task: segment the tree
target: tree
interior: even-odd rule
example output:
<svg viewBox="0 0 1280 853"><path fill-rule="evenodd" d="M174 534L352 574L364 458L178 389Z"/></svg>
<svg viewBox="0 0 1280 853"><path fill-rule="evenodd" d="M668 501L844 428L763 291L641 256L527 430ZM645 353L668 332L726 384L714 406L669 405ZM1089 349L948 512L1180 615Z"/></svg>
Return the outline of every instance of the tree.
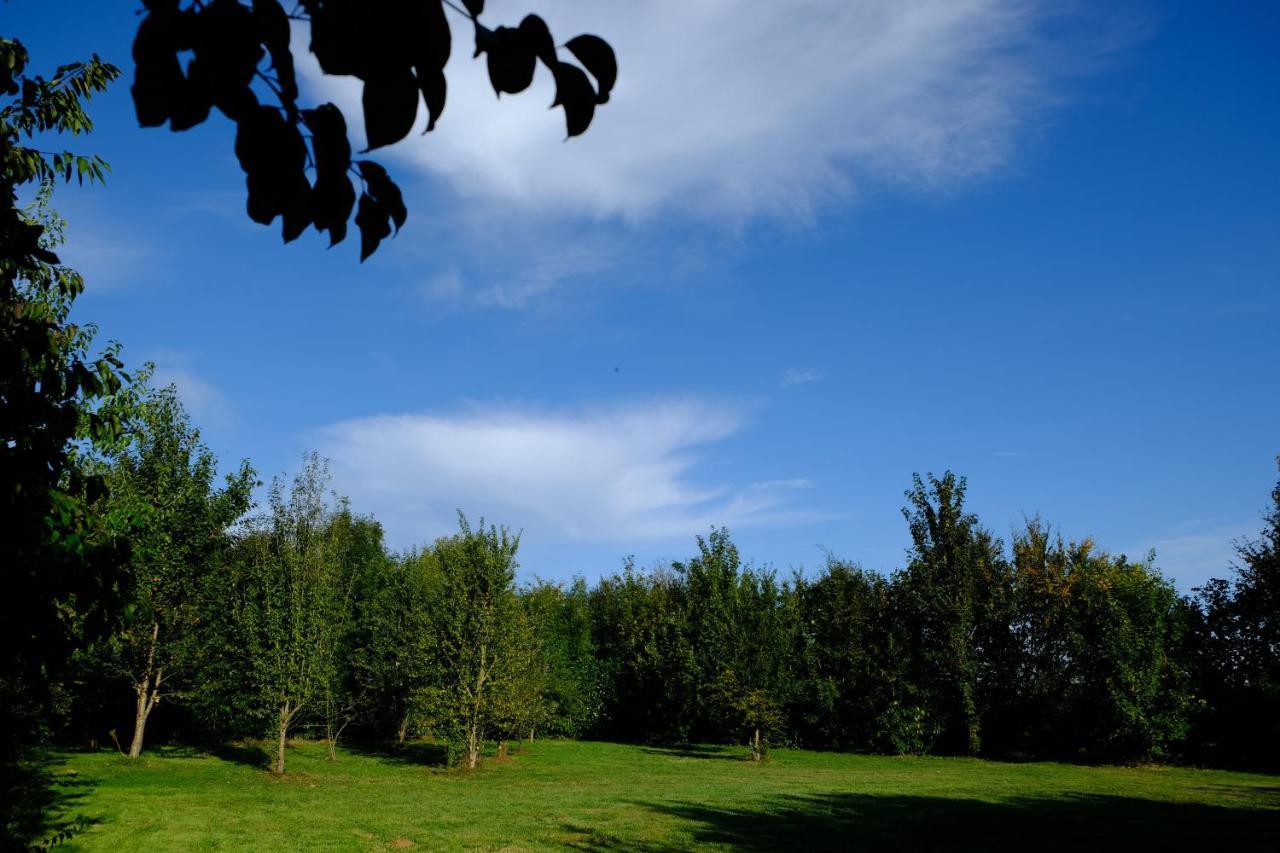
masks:
<svg viewBox="0 0 1280 853"><path fill-rule="evenodd" d="M353 208L364 259L407 220L401 191L380 165L368 160L352 160L345 116L331 102L309 109L300 107L294 63L291 20L309 23L311 50L325 74L354 76L363 82L362 104L368 151L397 142L413 130L422 100L427 109L429 132L444 111L447 83L444 70L453 46L446 6L475 28L475 58L484 53L495 95L519 93L530 86L539 61L552 74L557 92L553 105L563 107L569 138L587 130L597 106L607 102L618 71L613 49L597 35L579 35L562 45L583 67L563 61L544 20L529 14L515 27L489 28L479 22L484 0L462 0L463 8L450 0L301 0L290 14L280 0L190 0L144 0L148 13L140 22L134 43L135 77L132 92L139 122L144 127L167 125L177 132L203 123L214 107L237 124L235 150L246 175L249 218L266 225L281 217L284 241L292 241L310 226L329 235L331 246L344 239ZM358 201L350 175L362 182Z"/></svg>
<svg viewBox="0 0 1280 853"><path fill-rule="evenodd" d="M902 589L909 600L916 683L930 694L941 723L945 748L975 755L981 747L978 689L979 663L978 642L996 576L1005 570L999 541L979 525L976 516L963 510L966 482L948 471L940 479L929 475L927 485L918 474L913 476L913 488L905 493L910 505L902 511L908 522L913 543L907 568L901 576Z"/></svg>
<svg viewBox="0 0 1280 853"><path fill-rule="evenodd" d="M148 393L129 431L130 442L109 458L106 479L111 491L110 503L133 519L131 555L127 566L131 596L127 604L127 620L110 640L115 666L126 676L136 697L135 719L128 755L135 759L142 751L148 717L176 679L180 679L205 603L198 594L200 577L214 570L229 544L228 529L249 509L256 476L246 461L220 488L216 487L217 461L200 440L172 386Z"/></svg>
<svg viewBox="0 0 1280 853"><path fill-rule="evenodd" d="M367 600L362 606L367 641L354 652L353 664L371 724L380 733L395 732L397 743L403 745L419 712L418 702L432 682L438 661L434 620L440 589L438 563L427 553L412 553L401 558L386 560L370 586Z"/></svg>
<svg viewBox="0 0 1280 853"><path fill-rule="evenodd" d="M894 632L890 584L884 577L829 555L823 572L813 579L796 578L797 629L795 637L795 722L799 735L812 745L860 749L885 748L911 752L912 745L892 742L899 734L880 731L894 702L895 672L899 665L891 651Z"/></svg>
<svg viewBox="0 0 1280 853"><path fill-rule="evenodd" d="M264 701L273 709L276 744L272 772L284 773L288 736L303 711L321 701L337 667L338 640L336 634L342 623L345 545L342 526L334 523L335 514L326 501L327 465L312 453L286 496L284 481L278 478L271 485L268 517L257 520L242 541L247 586L241 619L245 627L247 651Z"/></svg>
<svg viewBox="0 0 1280 853"><path fill-rule="evenodd" d="M1264 526L1257 537L1236 543L1237 566L1234 579L1214 579L1196 591L1193 638L1190 653L1197 690L1204 705L1197 718L1197 739L1202 756L1216 762L1227 762L1268 769L1280 768L1280 481L1271 492L1272 505L1264 515Z"/></svg>
<svg viewBox="0 0 1280 853"><path fill-rule="evenodd" d="M119 616L120 569L128 541L102 511L103 481L85 467L83 458L119 440L121 414L128 383L115 345L93 354L94 327L70 322L71 305L84 288L80 275L61 264L54 250L63 238L64 224L51 207L54 186L63 181L102 181L107 166L99 157L47 151L55 134L81 135L93 130L86 103L118 76L118 70L96 58L59 67L49 79L30 72L27 49L18 41L0 37L0 514L6 530L0 543L0 711L0 832L21 844L31 824L12 812L32 783L17 767L22 755L43 728L50 709L50 686L65 669L75 647L108 631ZM34 191L26 205L19 194Z"/></svg>
<svg viewBox="0 0 1280 853"><path fill-rule="evenodd" d="M593 641L589 590L583 577L576 577L568 587L546 582L538 582L522 593L521 600L539 640L545 674L544 700L546 704L545 728L548 734L572 737L583 735L595 727L601 711L600 670ZM529 730L531 740L535 730Z"/></svg>
<svg viewBox="0 0 1280 853"><path fill-rule="evenodd" d="M698 674L685 623L684 592L679 577L668 570L656 569L646 574L638 570L629 558L620 573L602 579L591 592L592 632L600 668L603 697L599 731L612 738L636 741L685 742L690 737L699 682Z"/></svg>
<svg viewBox="0 0 1280 853"><path fill-rule="evenodd" d="M363 650L367 649L372 631L370 620L370 593L385 570L387 560L381 525L371 518L354 516L344 499L330 520L330 539L337 544L334 598L329 607L329 619L322 640L322 649L328 660L327 676L322 683L319 704L329 759L336 760L338 743L344 731L361 713L368 699L356 665Z"/></svg>
<svg viewBox="0 0 1280 853"><path fill-rule="evenodd" d="M486 740L515 716L510 704L518 668L525 663L517 645L521 640L519 605L513 588L519 537L502 528L481 524L473 529L460 511L458 534L437 540L430 552L439 569L440 595L435 603L433 647L437 656L436 679L422 694L419 705L435 730L461 740L464 764L471 770L478 766L481 749Z"/></svg>

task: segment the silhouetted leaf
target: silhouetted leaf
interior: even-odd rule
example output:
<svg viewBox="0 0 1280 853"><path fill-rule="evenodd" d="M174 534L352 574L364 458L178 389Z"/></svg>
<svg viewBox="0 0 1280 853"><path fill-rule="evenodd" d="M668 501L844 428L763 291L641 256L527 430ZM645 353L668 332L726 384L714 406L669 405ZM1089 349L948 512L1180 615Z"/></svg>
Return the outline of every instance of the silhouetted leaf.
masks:
<svg viewBox="0 0 1280 853"><path fill-rule="evenodd" d="M331 247L345 238L348 220L356 200L355 190L347 173L351 165L351 151L344 117L333 104L324 104L313 110L304 110L301 114L304 122L312 134L312 148L317 176L311 196L311 208L313 223L319 232L329 231Z"/></svg>
<svg viewBox="0 0 1280 853"><path fill-rule="evenodd" d="M493 31L476 21L474 25L475 29L475 46L473 58L477 58L483 53L487 52L495 43L495 35Z"/></svg>
<svg viewBox="0 0 1280 853"><path fill-rule="evenodd" d="M443 71L451 54L451 31L441 3L429 2L421 6L417 26L419 33L413 68L428 111L428 123L426 131L432 131L445 106L447 91L447 82Z"/></svg>
<svg viewBox="0 0 1280 853"><path fill-rule="evenodd" d="M535 68L536 56L529 38L518 28L498 27L492 34L492 40L487 49L487 64L490 80L496 94L521 92L531 84Z"/></svg>
<svg viewBox="0 0 1280 853"><path fill-rule="evenodd" d="M437 120L442 113L445 106L447 93L447 80L442 70L418 68L416 76L426 104L429 118L426 132L433 130Z"/></svg>
<svg viewBox="0 0 1280 853"><path fill-rule="evenodd" d="M259 41L254 12L234 0L213 0L198 11L192 25L194 58L187 71L191 82L207 89L212 102L234 121L251 105L245 94L264 55L264 51Z"/></svg>
<svg viewBox="0 0 1280 853"><path fill-rule="evenodd" d="M347 129L344 117L339 109L331 103L325 103L314 109L301 111L301 116L306 126L312 133L312 146L317 174L338 174L345 173L351 165L351 150L347 135Z"/></svg>
<svg viewBox="0 0 1280 853"><path fill-rule="evenodd" d="M253 13L259 39L266 47L271 59L272 67L275 71L280 85L281 95L286 101L295 102L298 96L298 91L293 59L290 49L290 26L287 14L278 0L253 0Z"/></svg>
<svg viewBox="0 0 1280 853"><path fill-rule="evenodd" d="M312 223L312 189L304 174L297 172L287 184L283 198L282 212L283 218L283 240L287 243L299 237Z"/></svg>
<svg viewBox="0 0 1280 853"><path fill-rule="evenodd" d="M419 95L417 80L410 69L406 68L400 72L365 81L362 99L368 147L364 150L370 150L402 140L411 130L416 118Z"/></svg>
<svg viewBox="0 0 1280 853"><path fill-rule="evenodd" d="M549 68L557 61L554 40L544 20L536 14L529 14L520 22L519 29L527 43L537 57Z"/></svg>
<svg viewBox="0 0 1280 853"><path fill-rule="evenodd" d="M369 51L376 48L367 37L365 22L368 16L368 9L361 9L359 0L327 0L321 5L311 4L311 38L310 49L316 56L324 73L334 75L350 75L363 76L366 71Z"/></svg>
<svg viewBox="0 0 1280 853"><path fill-rule="evenodd" d="M186 82L177 55L176 12L152 11L140 23L132 48L132 55L135 62L135 81L131 89L139 124L144 127L163 125L172 114Z"/></svg>
<svg viewBox="0 0 1280 853"><path fill-rule="evenodd" d="M361 258L362 262L375 252L381 241L392 234L387 214L373 197L366 193L360 196L355 221L361 233Z"/></svg>
<svg viewBox="0 0 1280 853"><path fill-rule="evenodd" d="M356 166L367 185L368 191L394 223L397 231L403 226L407 218L407 210L403 202L402 194L398 186L391 180L383 167L371 161L359 161Z"/></svg>
<svg viewBox="0 0 1280 853"><path fill-rule="evenodd" d="M556 84L556 97L551 106L562 106L565 112L567 132L569 137L580 135L587 129L593 117L596 103L596 93L584 71L576 66L561 62L552 67Z"/></svg>
<svg viewBox="0 0 1280 853"><path fill-rule="evenodd" d="M286 240L293 239L311 223L310 188L305 176L307 148L298 128L285 120L278 109L260 107L242 118L237 127L236 153L247 176L246 185L248 190L247 211L252 220L267 225L278 215L285 216L284 233Z"/></svg>
<svg viewBox="0 0 1280 853"><path fill-rule="evenodd" d="M350 178L346 173L334 175L322 175L317 178L312 194L312 207L313 221L317 231L328 231L330 236L330 248L345 239L347 231L347 223L356 201L356 194Z"/></svg>
<svg viewBox="0 0 1280 853"><path fill-rule="evenodd" d="M473 18L478 16L483 13L484 5L484 0L462 0L464 6Z"/></svg>
<svg viewBox="0 0 1280 853"><path fill-rule="evenodd" d="M572 39L565 45L596 80L599 88L596 103L603 104L609 100L610 93L616 82L617 72L616 56L612 48L606 41L595 35L583 34Z"/></svg>

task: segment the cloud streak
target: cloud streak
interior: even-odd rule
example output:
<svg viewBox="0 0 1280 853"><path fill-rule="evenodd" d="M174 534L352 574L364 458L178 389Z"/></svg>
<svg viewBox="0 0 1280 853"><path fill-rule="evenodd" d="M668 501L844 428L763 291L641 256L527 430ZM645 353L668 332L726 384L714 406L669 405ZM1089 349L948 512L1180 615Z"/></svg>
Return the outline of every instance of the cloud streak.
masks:
<svg viewBox="0 0 1280 853"><path fill-rule="evenodd" d="M657 540L688 536L715 524L737 525L789 523L805 516L788 506L791 496L810 485L802 478L741 485L702 483L694 473L706 447L729 438L744 425L743 410L731 405L686 399L670 399L582 412L532 412L515 408L481 408L461 414L403 414L352 419L322 429L314 439L321 452L332 460L336 486L350 495L356 507L373 513L387 525L390 540L399 545L421 542L453 529L455 508L510 524L548 542Z"/></svg>
<svg viewBox="0 0 1280 853"><path fill-rule="evenodd" d="M520 210L645 220L670 209L738 220L759 214L806 217L827 201L851 197L864 177L918 185L946 185L987 174L1007 162L1015 132L1043 94L1045 73L1031 60L1047 6L1032 0L808 0L744 5L730 0L635 0L626 4L545 0L538 8L559 38L581 30L608 37L619 54L620 78L613 97L584 137L564 143L563 118L547 109L554 90L541 69L531 92L496 100L481 62L471 61L468 26L456 25L448 106L436 131L390 148L390 156L444 182L464 198ZM321 76L310 58L300 68L314 95L340 102L359 129L359 82ZM509 9L493 10L494 23Z"/></svg>

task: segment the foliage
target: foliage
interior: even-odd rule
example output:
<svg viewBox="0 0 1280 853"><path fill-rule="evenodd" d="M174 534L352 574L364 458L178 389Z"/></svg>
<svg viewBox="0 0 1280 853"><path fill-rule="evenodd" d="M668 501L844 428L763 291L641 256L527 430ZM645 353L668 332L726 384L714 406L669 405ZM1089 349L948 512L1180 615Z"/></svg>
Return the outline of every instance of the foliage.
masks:
<svg viewBox="0 0 1280 853"><path fill-rule="evenodd" d="M240 620L244 627L246 648L263 704L276 710L277 747L273 771L283 774L288 736L303 711L313 712L329 698L341 663L339 656L352 566L346 558L350 525L344 524L345 503L335 510L327 503L328 468L316 455L311 455L286 495L284 482L277 477L269 493L269 515L254 521L241 543L246 573Z"/></svg>
<svg viewBox="0 0 1280 853"><path fill-rule="evenodd" d="M532 641L515 593L514 582L519 537L495 526L473 528L459 512L459 534L438 540L424 556L435 564L439 580L439 594L433 602L431 647L435 655L435 666L415 701L426 726L447 740L460 738L467 767L477 767L484 741L535 721L525 719L517 696L526 702L539 693L528 685L536 657L527 650Z"/></svg>
<svg viewBox="0 0 1280 853"><path fill-rule="evenodd" d="M137 697L130 755L140 754L147 717L159 702L191 679L189 646L195 641L207 603L199 596L200 578L216 570L230 544L228 530L248 511L256 478L247 461L218 488L216 458L202 442L178 398L173 386L148 392L129 426L128 443L106 458L106 479L110 489L109 507L133 520L127 585L131 592L122 623L97 654L107 669L125 680Z"/></svg>
<svg viewBox="0 0 1280 853"><path fill-rule="evenodd" d="M1196 757L1206 760L1273 769L1280 767L1280 481L1271 493L1272 504L1264 515L1264 526L1257 537L1237 543L1238 564L1234 580L1214 579L1198 590L1192 630L1188 631L1187 652L1202 701L1195 722Z"/></svg>
<svg viewBox="0 0 1280 853"><path fill-rule="evenodd" d="M979 701L980 640L991 605L991 595L1000 589L998 578L1004 571L1000 542L978 524L977 517L964 511L965 480L947 471L941 479L929 475L927 483L915 474L912 489L906 492L910 507L903 509L913 541L908 564L898 581L906 598L913 681L928 696L933 710L937 712L944 750L976 754L981 747Z"/></svg>
<svg viewBox="0 0 1280 853"><path fill-rule="evenodd" d="M103 635L116 621L123 580L118 569L127 551L124 530L101 510L105 484L85 465L85 459L117 443L131 398L116 345L94 355L91 350L96 329L70 322L71 305L84 288L81 276L61 264L54 250L64 237L64 224L51 207L53 188L58 181L102 181L107 165L98 157L44 149L59 134L82 135L93 129L85 104L120 72L98 59L61 66L49 79L30 72L28 52L19 41L0 37L0 514L6 526L0 550L0 728L6 733L0 748L0 833L22 833L8 815L10 786L25 776L20 766L25 750L44 732L72 652L82 641ZM19 201L26 191L30 204Z"/></svg>
<svg viewBox="0 0 1280 853"><path fill-rule="evenodd" d="M579 35L562 45L581 65L564 61L544 20L529 14L516 26L491 29L480 22L483 0L468 0L464 9L447 0L301 0L291 13L280 0L190 0L143 0L147 10L133 44L135 76L132 92L139 125L185 130L205 122L214 107L237 125L235 151L246 174L248 217L265 226L280 217L285 243L298 237L309 227L328 233L331 247L344 239L353 209L361 238L361 260L368 258L408 218L401 192L382 167L369 160L353 160L344 114L330 102L309 109L299 106L291 20L309 23L310 49L325 74L357 77L361 81L363 121L369 151L403 140L415 126L421 101L427 110L427 131L431 131L444 110L447 88L445 70L454 38L445 7L461 15L475 30L475 58L484 55L495 96L528 89L539 61L552 76L557 93L552 105L563 108L569 138L585 132L598 106L608 102L618 68L612 47L596 35ZM358 199L352 177L361 183Z"/></svg>

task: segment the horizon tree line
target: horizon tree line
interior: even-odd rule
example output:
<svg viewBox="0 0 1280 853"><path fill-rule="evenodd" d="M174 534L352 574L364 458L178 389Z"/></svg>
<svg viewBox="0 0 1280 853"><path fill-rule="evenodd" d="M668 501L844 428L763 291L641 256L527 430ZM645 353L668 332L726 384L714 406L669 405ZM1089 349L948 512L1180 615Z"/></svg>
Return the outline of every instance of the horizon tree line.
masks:
<svg viewBox="0 0 1280 853"><path fill-rule="evenodd" d="M517 582L519 534L460 515L458 532L402 554L386 548L379 523L329 491L327 465L311 453L292 482L276 478L261 512L250 512L256 474L245 461L218 485L215 461L171 389L150 389L138 381L124 439L94 464L111 489L102 509L107 518L130 518L125 615L118 629L76 653L46 730L68 742L101 743L107 731L132 758L152 739L203 742L260 737L272 744L272 770L284 773L288 741L302 732L327 742L331 759L342 737L399 745L424 736L439 745L446 761L475 768L487 750L542 735L672 743L742 743L755 761L779 744L847 750L1113 761L1169 760L1277 766L1276 595L1280 484L1260 538L1239 545L1239 575L1181 595L1153 564L1107 553L1089 539L1069 540L1034 516L1005 544L965 508L966 481L952 473L913 477L903 512L912 545L903 568L884 575L831 555L818 573L779 573L744 561L726 529L713 527L690 559L644 570L630 562L593 582Z"/></svg>

